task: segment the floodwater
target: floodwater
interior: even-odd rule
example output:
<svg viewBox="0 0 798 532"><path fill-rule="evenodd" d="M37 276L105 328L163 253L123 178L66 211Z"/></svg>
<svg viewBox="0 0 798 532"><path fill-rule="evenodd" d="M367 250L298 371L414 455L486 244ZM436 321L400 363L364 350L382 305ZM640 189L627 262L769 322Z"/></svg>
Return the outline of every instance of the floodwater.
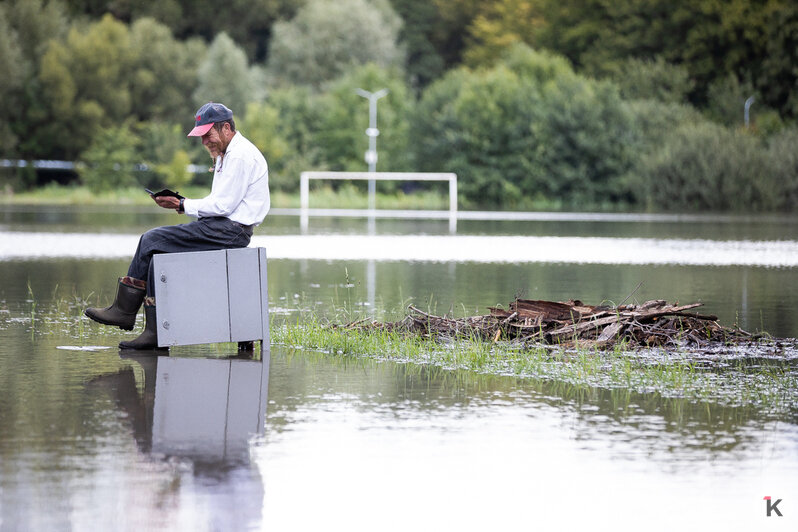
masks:
<svg viewBox="0 0 798 532"><path fill-rule="evenodd" d="M110 298L141 230L182 219L153 209L103 210L3 207L0 220L0 530L501 530L648 529L794 530L798 521L798 413L765 414L755 405L731 407L644 394L345 357L274 346L253 358L238 356L235 345L177 347L161 357L130 355L114 347L131 334L94 324L81 316L83 306ZM477 313L520 296L543 299L580 299L589 304L653 299L706 304L700 311L719 315L721 323L798 338L798 219L744 217L554 217L523 220L461 220L454 236L442 220L378 220L372 229L360 219L312 218L304 235L295 216L271 216L252 241L267 248L272 319L291 319L301 307L335 316L343 306L351 313L393 316L408 302L439 312Z"/></svg>

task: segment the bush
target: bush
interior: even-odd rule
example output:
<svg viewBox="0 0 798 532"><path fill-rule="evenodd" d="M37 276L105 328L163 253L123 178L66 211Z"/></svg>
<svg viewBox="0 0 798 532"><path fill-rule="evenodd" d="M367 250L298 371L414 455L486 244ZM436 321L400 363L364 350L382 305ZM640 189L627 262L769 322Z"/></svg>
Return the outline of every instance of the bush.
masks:
<svg viewBox="0 0 798 532"><path fill-rule="evenodd" d="M658 209L686 211L762 211L778 207L780 194L768 161L766 152L756 137L741 130L733 130L708 122L683 124L667 136L661 148L642 161L639 170L644 183L649 206Z"/></svg>
<svg viewBox="0 0 798 532"><path fill-rule="evenodd" d="M771 138L768 144L768 157L773 177L773 181L778 187L780 200L778 207L782 210L798 212L798 128L793 127L782 131Z"/></svg>
<svg viewBox="0 0 798 532"><path fill-rule="evenodd" d="M432 84L425 92L415 115L413 141L420 170L455 172L458 176L458 190L462 205L475 207L502 206L516 208L522 205L521 181L531 173L538 174L531 166L537 162L533 149L538 144L532 124L538 122L536 116L540 108L538 91L512 71L501 65L492 70L479 73L461 69L450 72L441 80ZM535 196L540 195L540 188L527 193Z"/></svg>
<svg viewBox="0 0 798 532"><path fill-rule="evenodd" d="M542 173L533 177L534 181L546 185L550 198L558 198L575 207L602 207L630 201L633 194L625 188L623 178L632 166L637 150L632 132L632 115L620 98L616 87L609 83L598 83L585 77L560 77L555 82L544 85L542 92L543 98L542 120L538 126L541 131L539 145L534 148L539 164L535 165Z"/></svg>

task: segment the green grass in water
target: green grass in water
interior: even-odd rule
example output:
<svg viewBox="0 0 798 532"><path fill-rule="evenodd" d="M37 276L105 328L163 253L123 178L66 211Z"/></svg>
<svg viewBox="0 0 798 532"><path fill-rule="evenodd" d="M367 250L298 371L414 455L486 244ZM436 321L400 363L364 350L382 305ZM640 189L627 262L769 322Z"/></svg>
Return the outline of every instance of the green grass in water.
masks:
<svg viewBox="0 0 798 532"><path fill-rule="evenodd" d="M758 406L774 412L783 412L798 407L798 368L793 364L752 364L745 358L721 365L698 360L689 352L651 351L627 351L621 343L611 350L603 351L592 348L565 348L543 346L527 349L502 341L494 343L476 338L443 342L432 338L380 330L348 330L328 326L311 316L298 323L272 324L272 343L293 348L321 351L333 356L363 357L383 361L423 364L449 369L463 369L480 373L549 380L581 386L631 390L639 392L655 392L665 397L715 402L730 406Z"/></svg>
<svg viewBox="0 0 798 532"><path fill-rule="evenodd" d="M37 189L23 192L5 193L0 188L0 203L26 205L134 205L149 206L153 204L152 199L144 192L143 187L131 187L99 193L93 192L83 185L60 185L52 183ZM376 199L377 209L448 210L448 195L432 191L420 191L407 195L400 190L394 193L378 193ZM336 190L326 187L311 190L309 200L311 208L367 209L368 205L368 195L353 186L343 186ZM300 204L299 192L289 193L273 189L271 196L271 206L277 208L298 208ZM210 187L194 186L185 186L177 188L183 196L194 198L203 198L210 192Z"/></svg>
<svg viewBox="0 0 798 532"><path fill-rule="evenodd" d="M789 358L770 351L764 355L754 347L745 351L722 350L709 355L685 350L652 350L630 351L622 344L606 351L583 347L540 346L529 349L504 341L492 342L474 337L452 341L376 329L366 331L335 328L324 322L313 310L303 309L297 317L271 319L271 340L273 344L295 349L316 351L327 356L408 363L445 370L462 369L481 375L493 375L544 381L580 390L601 389L658 394L665 398L681 398L700 403L753 407L774 415L793 415L798 409L798 366L793 345ZM64 294L57 286L43 306L39 304L40 295L29 289L29 300L0 314L0 331L23 320L35 337L52 335L79 340L86 338L86 327L92 328L90 341L94 343L103 336L120 336L116 329L94 326L83 314L83 308L100 304L98 295ZM340 308L333 318L351 318L352 313ZM235 344L224 344L219 353L235 352Z"/></svg>

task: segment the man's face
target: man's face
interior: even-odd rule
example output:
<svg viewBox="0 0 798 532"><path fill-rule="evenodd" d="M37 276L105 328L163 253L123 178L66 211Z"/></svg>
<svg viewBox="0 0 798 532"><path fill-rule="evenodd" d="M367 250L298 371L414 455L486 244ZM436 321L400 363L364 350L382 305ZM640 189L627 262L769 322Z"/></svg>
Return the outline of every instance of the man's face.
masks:
<svg viewBox="0 0 798 532"><path fill-rule="evenodd" d="M201 138L202 143L210 153L211 157L215 158L224 153L230 140L230 130L228 124L224 124L221 132L214 127L208 130Z"/></svg>

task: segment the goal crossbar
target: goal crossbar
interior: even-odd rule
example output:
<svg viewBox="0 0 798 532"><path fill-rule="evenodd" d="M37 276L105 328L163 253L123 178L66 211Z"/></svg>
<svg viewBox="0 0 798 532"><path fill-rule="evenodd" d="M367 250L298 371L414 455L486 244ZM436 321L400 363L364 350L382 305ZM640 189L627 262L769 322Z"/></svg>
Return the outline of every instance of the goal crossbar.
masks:
<svg viewBox="0 0 798 532"><path fill-rule="evenodd" d="M305 171L300 174L300 215L303 226L306 226L309 213L309 180L346 180L407 181L425 182L432 181L445 181L449 183L449 215L450 227L456 227L457 211L457 175L452 173L406 172L344 172L322 171ZM371 212L370 208L363 212Z"/></svg>

